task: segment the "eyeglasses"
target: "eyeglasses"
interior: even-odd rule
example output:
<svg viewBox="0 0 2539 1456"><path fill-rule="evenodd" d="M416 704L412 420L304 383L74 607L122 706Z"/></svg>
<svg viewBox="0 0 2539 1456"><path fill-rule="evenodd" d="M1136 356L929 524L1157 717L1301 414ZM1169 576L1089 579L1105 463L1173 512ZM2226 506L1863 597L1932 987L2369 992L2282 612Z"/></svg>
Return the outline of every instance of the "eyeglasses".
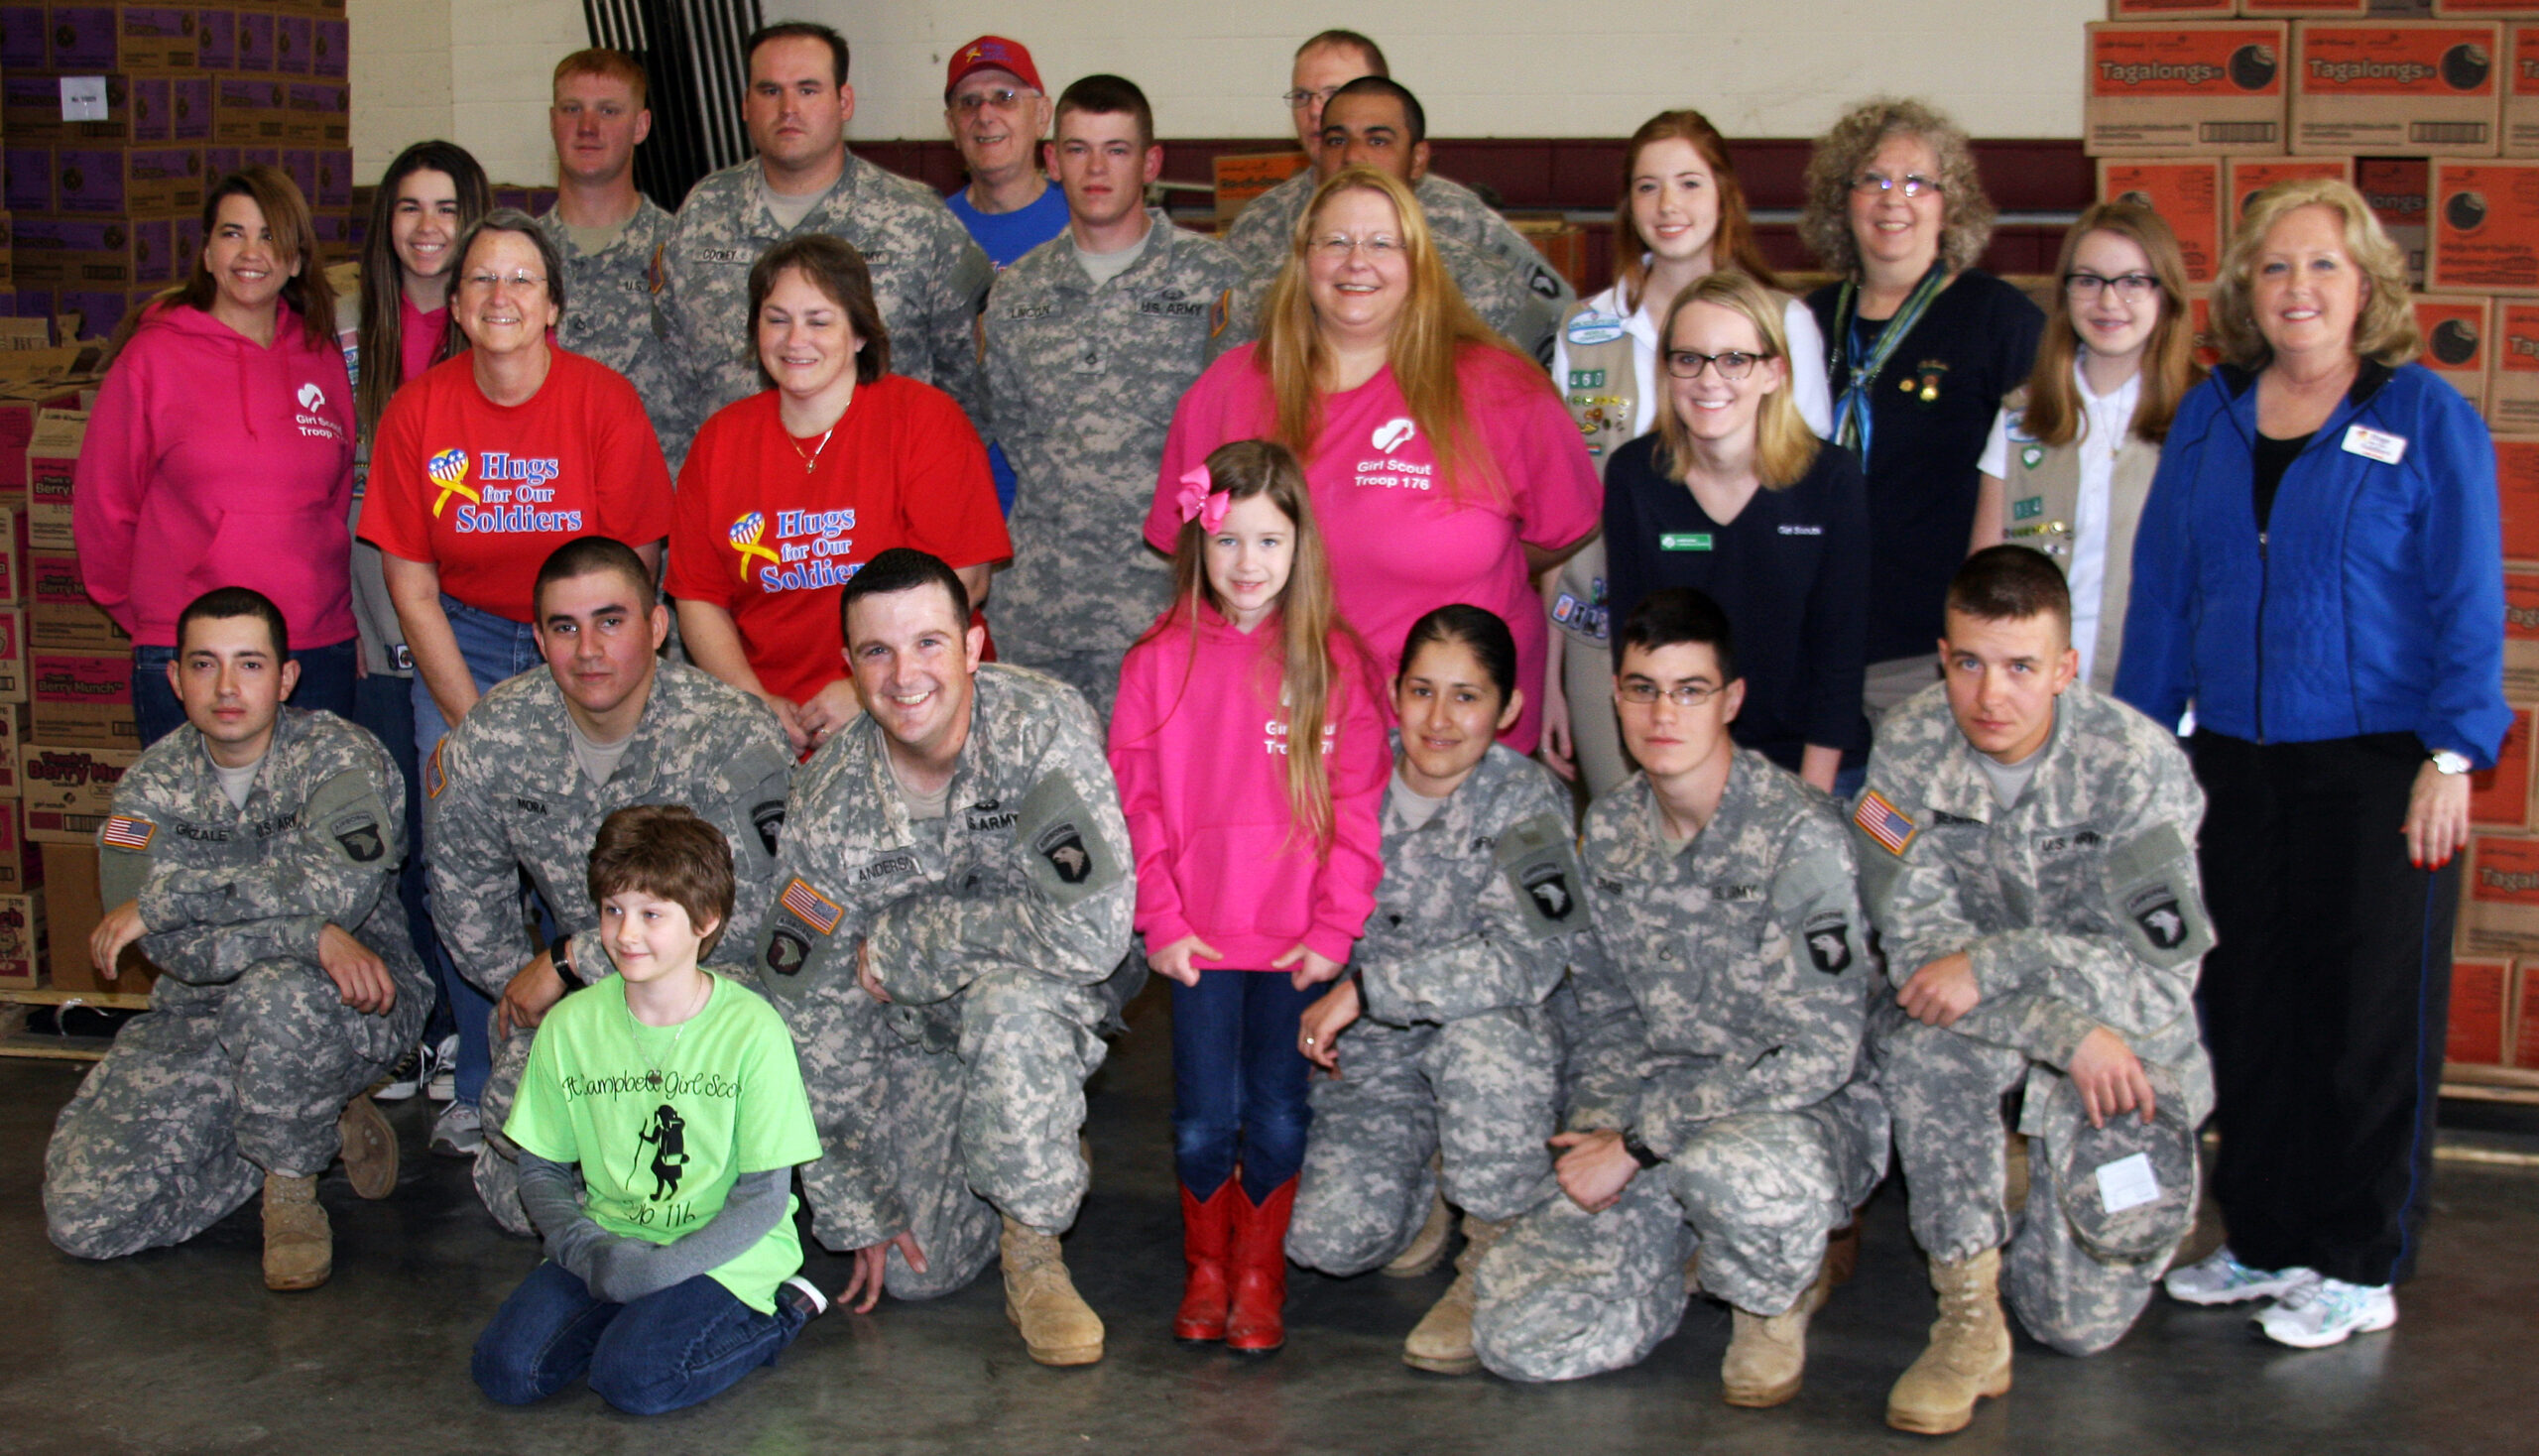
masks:
<svg viewBox="0 0 2539 1456"><path fill-rule="evenodd" d="M1686 350L1669 350L1664 357L1668 374L1676 379L1697 380L1706 367L1713 367L1723 381L1732 383L1741 381L1748 377L1762 356L1743 351L1732 351L1716 354L1707 354Z"/></svg>
<svg viewBox="0 0 2539 1456"><path fill-rule="evenodd" d="M1861 174L1852 180L1849 189L1858 194L1874 194L1898 189L1908 198L1917 197L1925 192L1938 193L1944 190L1939 182L1917 174L1908 174L1899 181L1874 172Z"/></svg>
<svg viewBox="0 0 2539 1456"><path fill-rule="evenodd" d="M1635 706L1645 707L1654 705L1661 697L1679 707L1692 708L1699 706L1724 689L1725 684L1688 683L1665 689L1646 679L1635 679L1622 684L1619 689L1621 699Z"/></svg>
<svg viewBox="0 0 2539 1456"><path fill-rule="evenodd" d="M1360 238L1342 234L1335 234L1312 240L1308 249L1317 257L1334 263L1344 261L1353 253L1363 250L1370 263L1382 262L1403 253L1405 246L1400 239L1381 234Z"/></svg>
<svg viewBox="0 0 2539 1456"><path fill-rule="evenodd" d="M952 108L966 115L973 115L985 108L991 107L1001 110L1010 110L1023 100L1040 95L1038 91L1028 89L999 88L993 90L963 94L953 98Z"/></svg>
<svg viewBox="0 0 2539 1456"><path fill-rule="evenodd" d="M1336 85L1311 90L1299 88L1283 92L1280 98L1291 109L1303 109L1310 104L1318 102L1327 103L1340 87Z"/></svg>
<svg viewBox="0 0 2539 1456"><path fill-rule="evenodd" d="M2076 301L2087 302L2101 297L2104 292L2112 288L2118 299L2128 303L2138 302L2157 292L2160 284L2155 277L2137 272L2111 278L2085 272L2075 272L2064 276L2063 283L2067 296Z"/></svg>
<svg viewBox="0 0 2539 1456"><path fill-rule="evenodd" d="M491 293L506 285L513 289L525 291L542 289L548 283L546 278L522 271L506 275L479 272L466 275L461 281L466 286L479 292Z"/></svg>

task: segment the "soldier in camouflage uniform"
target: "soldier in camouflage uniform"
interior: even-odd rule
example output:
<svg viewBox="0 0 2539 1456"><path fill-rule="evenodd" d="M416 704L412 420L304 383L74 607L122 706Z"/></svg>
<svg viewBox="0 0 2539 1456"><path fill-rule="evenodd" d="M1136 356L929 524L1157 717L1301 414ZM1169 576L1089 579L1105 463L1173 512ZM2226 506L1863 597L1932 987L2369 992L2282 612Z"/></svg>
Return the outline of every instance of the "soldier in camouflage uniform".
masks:
<svg viewBox="0 0 2539 1456"><path fill-rule="evenodd" d="M1126 828L1098 730L1084 701L1063 683L1025 668L978 665L983 642L956 576L935 557L903 546L878 553L844 589L845 634L864 714L824 745L795 782L775 903L757 939L760 980L793 1031L824 1153L801 1172L817 1238L831 1250L856 1252L856 1274L844 1296L929 1298L963 1287L1001 1254L1009 1315L1039 1362L1072 1366L1101 1358L1103 1324L1075 1293L1055 1237L1071 1226L1090 1175L1077 1141L1085 1110L1082 1082L1104 1058L1097 988L1128 950L1136 884Z"/></svg>
<svg viewBox="0 0 2539 1456"><path fill-rule="evenodd" d="M1057 178L1068 198L1070 228L998 276L984 323L990 427L1016 469L1016 497L1008 525L1018 549L997 583L999 658L1049 672L1079 689L1107 721L1127 649L1160 611L1171 591L1168 566L1142 544L1143 524L1175 405L1212 357L1211 320L1239 272L1221 243L1171 225L1161 209L1139 209L1143 187L1162 166L1146 98L1133 84L1114 76L1092 76L1068 86L1058 105ZM1082 259L1130 246L1142 249L1126 269L1097 285Z"/></svg>
<svg viewBox="0 0 2539 1456"><path fill-rule="evenodd" d="M1688 1299L1683 1265L1698 1246L1702 1286L1733 1306L1735 1331L1722 1371L1730 1403L1766 1407L1789 1399L1801 1385L1807 1320L1823 1298L1826 1238L1883 1173L1887 1128L1863 1076L1862 1040L1871 984L1849 845L1835 803L1757 754L1734 748L1727 726L1743 697L1724 614L1702 594L1677 587L1649 594L1616 634L1623 733L1642 770L1589 808L1582 854L1601 951L1575 968L1581 1019L1557 1195L1521 1219L1481 1264L1473 1342L1485 1366L1511 1379L1568 1380L1636 1364L1675 1329Z"/></svg>
<svg viewBox="0 0 2539 1456"><path fill-rule="evenodd" d="M426 828L436 924L455 965L466 980L500 1000L493 1071L482 1098L485 1143L475 1157L479 1195L506 1231L532 1232L517 1193L518 1151L501 1133L526 1063L536 1022L570 988L613 973L587 890L587 860L601 821L617 808L640 803L682 803L722 830L731 845L739 889L732 923L710 964L745 973L759 918L770 900L792 758L783 729L762 702L691 667L656 658L668 617L640 558L617 542L587 537L558 547L539 573L537 627L548 667L516 675L487 692L423 765ZM534 950L525 925L517 880L525 870L553 917L562 954ZM615 756L603 783L592 776Z"/></svg>
<svg viewBox="0 0 2539 1456"><path fill-rule="evenodd" d="M865 260L890 341L893 370L948 392L985 435L987 426L974 324L995 273L986 255L932 190L850 155L842 138L854 94L845 81L846 45L825 27L795 22L766 28L750 39L751 81L745 112L758 157L707 176L686 195L661 258L660 311L669 356L686 374L686 419L694 423L763 388L747 304L750 268L772 244L802 231L829 233L850 243ZM809 206L789 225L779 216L807 198Z"/></svg>
<svg viewBox="0 0 2539 1456"><path fill-rule="evenodd" d="M265 1281L276 1290L315 1287L331 1273L331 1233L314 1184L340 1150L357 1193L382 1198L396 1185L396 1139L362 1092L413 1046L432 1000L431 982L409 936L396 883L406 846L403 786L389 753L366 731L334 715L280 706L294 679L281 614L266 597L244 588L223 588L194 601L181 617L174 679L189 723L151 746L121 781L99 835L104 915L89 948L102 968L134 941L163 970L146 1013L127 1024L59 1118L47 1152L44 1195L50 1238L68 1254L97 1260L186 1241L264 1190Z"/></svg>
<svg viewBox="0 0 2539 1456"><path fill-rule="evenodd" d="M1945 681L1912 697L1881 722L1854 827L1864 893L1900 992L1880 1002L1871 1028L1878 1090L1889 1107L1916 1238L1929 1259L1942 1309L1928 1348L1890 1395L1889 1423L1930 1434L1963 1427L1977 1399L2008 1389L2010 1349L1997 1289L2036 1339L2072 1355L2094 1354L2118 1340L2141 1309L2188 1224L2150 1258L2105 1261L2076 1241L2053 1170L2062 1144L2123 1113L2152 1116L2146 1062L2182 1097L2180 1138L2211 1110L2210 1074L2191 1002L2202 955L2211 943L2193 853L2205 800L2173 736L2127 706L2077 683L2066 586L2051 560L2013 546L1973 555L1951 585L1942 650ZM2023 1086L2032 1177L2017 1237L2005 1217L2002 1095ZM2192 1187L2171 1196L2191 1216Z"/></svg>

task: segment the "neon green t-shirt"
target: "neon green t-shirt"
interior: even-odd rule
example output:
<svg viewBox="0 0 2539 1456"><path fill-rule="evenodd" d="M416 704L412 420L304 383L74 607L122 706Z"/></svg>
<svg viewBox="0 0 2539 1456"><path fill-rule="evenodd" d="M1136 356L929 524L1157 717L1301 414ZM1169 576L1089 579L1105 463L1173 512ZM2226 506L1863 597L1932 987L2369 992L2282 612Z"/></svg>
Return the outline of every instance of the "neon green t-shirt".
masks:
<svg viewBox="0 0 2539 1456"><path fill-rule="evenodd" d="M522 1148L552 1162L578 1163L585 1179L585 1210L603 1229L665 1245L712 1220L740 1174L786 1168L818 1158L821 1152L789 1033L775 1009L748 988L716 976L706 1006L680 1027L653 1028L636 1023L626 1004L624 982L614 975L559 1002L540 1026L505 1133ZM763 1313L773 1313L775 1288L801 1268L790 1194L783 1219L749 1251L709 1273L738 1298Z"/></svg>

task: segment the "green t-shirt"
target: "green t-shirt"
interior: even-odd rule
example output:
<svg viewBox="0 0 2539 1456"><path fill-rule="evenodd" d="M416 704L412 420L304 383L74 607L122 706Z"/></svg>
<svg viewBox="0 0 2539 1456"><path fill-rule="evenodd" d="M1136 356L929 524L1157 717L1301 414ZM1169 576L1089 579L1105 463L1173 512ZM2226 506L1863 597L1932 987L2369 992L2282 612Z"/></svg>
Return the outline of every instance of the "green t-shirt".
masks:
<svg viewBox="0 0 2539 1456"><path fill-rule="evenodd" d="M746 987L716 976L707 1005L681 1027L656 1028L638 1024L627 1008L623 980L613 976L563 999L538 1028L526 1071L504 1132L523 1149L549 1161L579 1164L586 1183L585 1210L603 1229L665 1245L712 1220L740 1174L786 1168L818 1158L821 1152L788 1031L771 1005ZM776 1287L799 1270L801 1258L793 1217L796 1201L789 1194L785 1216L756 1246L710 1274L743 1302L772 1314Z"/></svg>

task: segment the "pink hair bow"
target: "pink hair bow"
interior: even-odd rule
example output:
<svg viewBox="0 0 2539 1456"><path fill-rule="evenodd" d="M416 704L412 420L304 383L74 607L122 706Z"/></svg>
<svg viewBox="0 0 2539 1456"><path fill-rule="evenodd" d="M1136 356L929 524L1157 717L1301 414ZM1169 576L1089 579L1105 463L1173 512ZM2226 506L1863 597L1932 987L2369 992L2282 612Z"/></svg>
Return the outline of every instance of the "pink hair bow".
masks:
<svg viewBox="0 0 2539 1456"><path fill-rule="evenodd" d="M1176 498L1181 520L1186 523L1197 519L1205 532L1212 534L1222 526L1232 504L1231 494L1214 494L1211 474L1204 463L1180 476L1181 488Z"/></svg>

